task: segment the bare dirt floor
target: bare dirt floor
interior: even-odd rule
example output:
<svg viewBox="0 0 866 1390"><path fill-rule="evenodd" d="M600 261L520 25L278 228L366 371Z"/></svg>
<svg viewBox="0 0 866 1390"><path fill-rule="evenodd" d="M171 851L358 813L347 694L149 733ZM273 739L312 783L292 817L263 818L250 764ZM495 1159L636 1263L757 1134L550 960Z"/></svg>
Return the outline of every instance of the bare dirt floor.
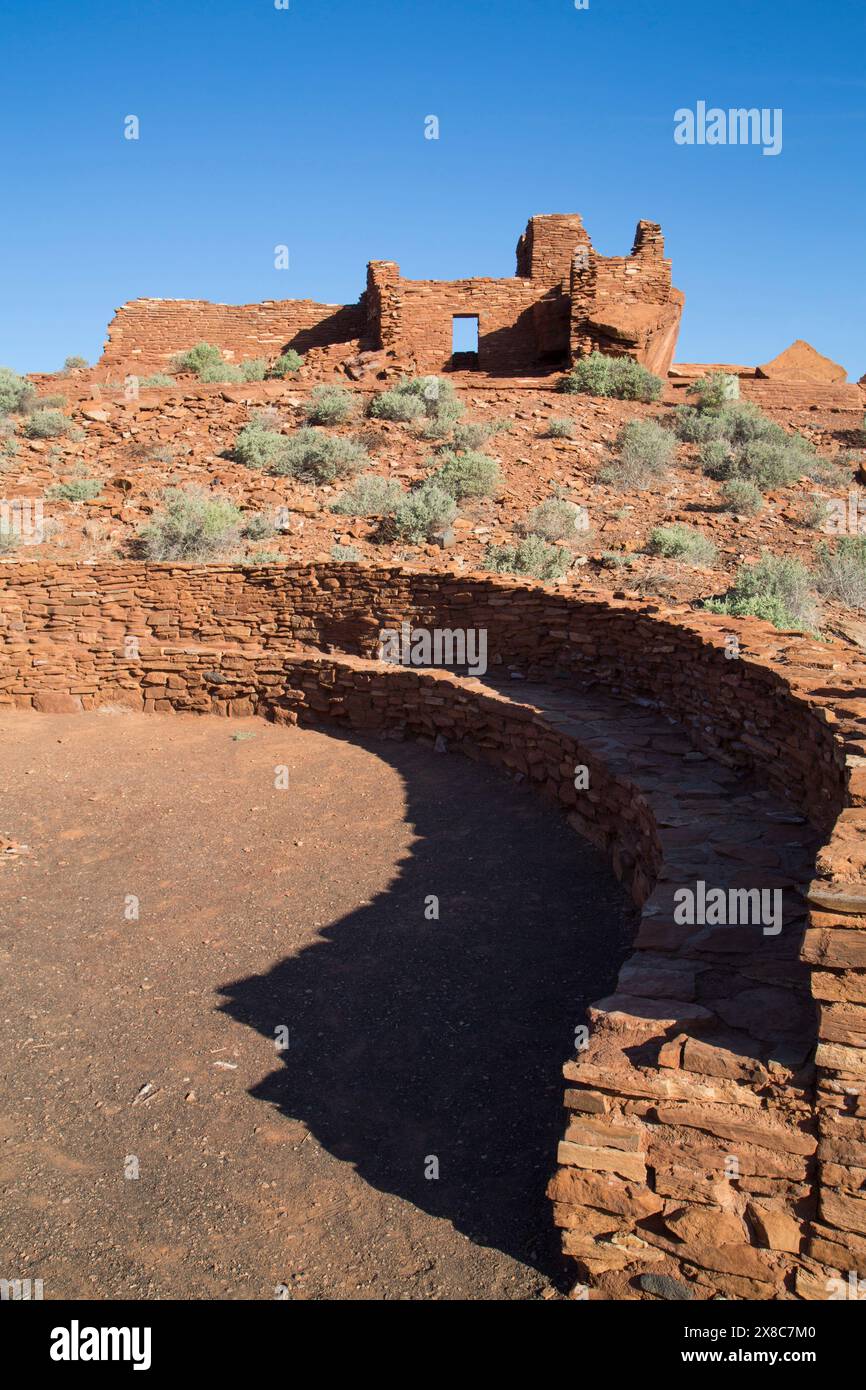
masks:
<svg viewBox="0 0 866 1390"><path fill-rule="evenodd" d="M0 1125L0 1277L44 1279L44 1298L520 1299L559 1296L573 1280L560 1262L544 1189L563 1124L561 1068L587 1001L609 991L630 938L630 911L603 860L527 789L461 757L394 740L349 738L246 719L139 715L114 709L68 717L8 712L0 718L0 753L6 787L0 811L0 963L4 1087Z"/></svg>

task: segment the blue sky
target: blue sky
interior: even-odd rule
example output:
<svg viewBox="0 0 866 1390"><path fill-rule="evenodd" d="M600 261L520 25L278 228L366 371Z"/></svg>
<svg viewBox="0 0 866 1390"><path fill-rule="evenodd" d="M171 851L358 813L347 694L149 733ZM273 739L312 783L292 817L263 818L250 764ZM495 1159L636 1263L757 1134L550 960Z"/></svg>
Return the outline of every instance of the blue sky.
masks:
<svg viewBox="0 0 866 1390"><path fill-rule="evenodd" d="M645 0L593 0L580 12L572 0L290 0L286 11L264 0L0 0L0 114L7 152L0 234L0 362L22 370L53 370L72 352L96 359L115 306L137 296L192 297L234 302L301 296L338 304L358 299L368 259L395 259L410 278L513 274L516 239L531 213L580 211L596 247L607 255L628 251L638 217L661 221L677 284L688 296L678 360L761 362L800 336L845 365L854 380L866 371L865 7L862 0L732 0L714 5ZM782 108L784 149L775 158L752 146L677 146L673 112L701 100L712 106ZM438 142L424 139L424 119L434 113L441 123ZM140 140L123 139L124 117L140 119ZM276 244L289 246L290 269L274 269Z"/></svg>

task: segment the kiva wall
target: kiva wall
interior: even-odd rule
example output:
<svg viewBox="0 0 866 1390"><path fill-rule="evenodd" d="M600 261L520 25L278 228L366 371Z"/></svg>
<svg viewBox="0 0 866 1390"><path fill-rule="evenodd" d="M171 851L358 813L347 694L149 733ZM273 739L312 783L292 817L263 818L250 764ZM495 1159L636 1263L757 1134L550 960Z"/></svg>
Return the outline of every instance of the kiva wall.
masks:
<svg viewBox="0 0 866 1390"><path fill-rule="evenodd" d="M0 705L73 711L117 699L155 712L182 709L339 720L357 728L397 727L424 737L442 733L455 745L519 771L558 802L611 857L645 908L630 977L635 988L648 967L685 977L711 948L673 928L651 899L671 887L671 871L701 873L700 859L683 868L676 784L619 763L556 712L537 710L450 674L395 670L373 660L382 626L486 628L492 668L544 679L551 687L619 694L678 721L694 747L789 798L812 821L822 845L805 895L795 957L772 964L772 975L807 980L814 1001L817 1048L806 1066L781 1056L763 1069L700 1041L701 1015L651 1024L623 1012L625 967L617 999L591 1010L591 1047L566 1064L569 1127L551 1193L568 1252L601 1288L623 1269L702 1271L697 1288L725 1287L732 1296L823 1298L839 1271L866 1268L866 1106L862 1093L866 1070L866 712L861 673L843 649L776 631L755 620L731 622L681 608L599 599L477 576L441 576L358 566L15 565L0 572ZM575 759L593 763L593 792L585 802L567 780ZM751 1167L734 1180L720 1166L725 1151L746 1149ZM718 1226L718 1244L699 1234L708 1210ZM639 1021L641 1048L621 1050ZM673 1225L676 1237L658 1236L658 1219ZM138 656L129 655L128 638L138 638ZM724 951L742 950L733 935Z"/></svg>

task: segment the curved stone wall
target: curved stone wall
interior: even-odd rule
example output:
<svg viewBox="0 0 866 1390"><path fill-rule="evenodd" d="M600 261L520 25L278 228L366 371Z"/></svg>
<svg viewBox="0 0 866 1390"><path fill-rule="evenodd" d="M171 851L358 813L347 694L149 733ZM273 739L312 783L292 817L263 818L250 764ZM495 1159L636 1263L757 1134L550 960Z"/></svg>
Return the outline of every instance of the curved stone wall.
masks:
<svg viewBox="0 0 866 1390"><path fill-rule="evenodd" d="M634 955L624 966L614 995L594 1006L574 1059L565 1064L568 1123L550 1193L566 1247L591 1285L611 1296L830 1298L835 1277L866 1267L866 1109L862 1094L866 1040L866 852L866 701L862 676L845 651L750 621L731 623L694 611L597 598L488 578L333 565L310 568L114 564L4 567L0 579L0 704L74 710L117 699L149 710L187 709L330 720L434 739L527 777L565 809L574 827L604 847L643 911ZM372 659L381 628L485 628L493 686L449 673L395 668ZM678 921L675 893L699 885L782 895L781 929ZM589 787L576 786L575 768L587 768Z"/></svg>

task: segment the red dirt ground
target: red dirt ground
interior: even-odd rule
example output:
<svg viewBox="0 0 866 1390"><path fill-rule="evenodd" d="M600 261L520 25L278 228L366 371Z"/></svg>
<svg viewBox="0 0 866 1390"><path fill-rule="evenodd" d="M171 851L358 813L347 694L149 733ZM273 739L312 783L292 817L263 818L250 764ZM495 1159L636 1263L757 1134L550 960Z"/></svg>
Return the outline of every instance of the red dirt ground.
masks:
<svg viewBox="0 0 866 1390"><path fill-rule="evenodd" d="M4 771L10 787L0 831L13 846L0 863L4 1109L1 1126L2 1276L44 1279L45 1298L554 1298L565 1285L544 1191L561 1125L561 1064L587 1000L607 993L629 941L629 910L601 858L530 794L494 772L411 743L353 740L246 719L143 716L106 709L75 717L4 713L0 725ZM440 921L424 918L428 895L440 897ZM274 1028L289 1027L289 1050L276 1052ZM288 790L274 788L274 767L288 767ZM138 921L125 917L127 894L140 899ZM423 1176L430 1154L440 1161L438 1182Z"/></svg>

